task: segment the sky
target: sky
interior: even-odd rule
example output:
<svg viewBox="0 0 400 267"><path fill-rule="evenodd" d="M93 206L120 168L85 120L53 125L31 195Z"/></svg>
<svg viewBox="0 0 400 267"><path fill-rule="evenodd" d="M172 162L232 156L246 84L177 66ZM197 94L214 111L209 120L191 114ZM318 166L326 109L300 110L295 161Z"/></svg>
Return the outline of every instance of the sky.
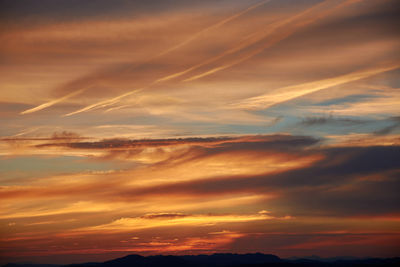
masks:
<svg viewBox="0 0 400 267"><path fill-rule="evenodd" d="M117 0L113 1L41 0L0 0L0 262L70 263L107 260L129 254L152 255L158 254L269 253L284 257L317 255L321 256L390 257L399 256L400 238L400 36L398 28L400 9L395 0L190 0Z"/></svg>

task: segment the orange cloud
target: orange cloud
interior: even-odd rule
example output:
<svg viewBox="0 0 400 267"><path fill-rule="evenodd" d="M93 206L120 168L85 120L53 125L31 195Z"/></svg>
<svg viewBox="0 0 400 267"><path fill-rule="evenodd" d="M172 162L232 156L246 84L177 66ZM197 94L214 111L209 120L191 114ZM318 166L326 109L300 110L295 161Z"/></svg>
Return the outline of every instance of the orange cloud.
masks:
<svg viewBox="0 0 400 267"><path fill-rule="evenodd" d="M186 82L196 80L207 76L241 63L251 58L277 43L287 38L301 28L321 18L338 9L350 4L362 1L346 1L336 6L331 7L332 1L327 0L316 5L302 12L282 21L273 24L268 27L269 31L255 38L252 35L247 42L238 46L221 55L221 57L240 50L262 40L260 47L247 53L243 56L233 60L233 62L213 68L205 72L193 76L184 80ZM321 8L329 9L326 10L317 10ZM210 63L208 60L206 64ZM265 39L269 37L271 39ZM298 19L301 21L296 21ZM183 74L187 72L182 72Z"/></svg>
<svg viewBox="0 0 400 267"><path fill-rule="evenodd" d="M108 224L101 225L85 228L74 230L66 235L73 234L71 235L80 234L85 234L99 232L105 233L122 232L129 232L152 228L168 227L187 226L195 227L202 226L209 226L224 223L242 223L254 221L273 219L273 217L265 214L257 214L253 215L196 215L176 216L168 217L164 216L152 217L145 216L133 218L122 218L114 221Z"/></svg>
<svg viewBox="0 0 400 267"><path fill-rule="evenodd" d="M84 89L80 89L80 90L73 92L60 98L56 99L40 105L36 107L23 111L20 114L22 115L31 113L36 112L54 105L61 102L65 100L73 97L80 94L84 91Z"/></svg>
<svg viewBox="0 0 400 267"><path fill-rule="evenodd" d="M286 87L278 89L273 92L269 93L259 96L250 98L243 101L237 104L233 105L240 108L251 109L263 109L278 104L315 92L326 89L331 87L358 80L368 78L368 77L399 68L400 64L396 63L384 67L372 68L358 71L336 77L312 82L296 85Z"/></svg>
<svg viewBox="0 0 400 267"><path fill-rule="evenodd" d="M227 23L269 2L271 0L265 0L251 6L244 10L214 24L201 30L182 42L165 50L158 54L146 60L147 61L151 61L171 52L180 48L186 45L209 31L222 26ZM92 83L102 79L95 76L92 82L88 85L78 90L59 98L45 103L30 109L24 111L20 113L21 115L36 112L41 110L47 108L71 98L82 93L93 85ZM116 97L93 104L79 110L67 114L64 116L70 116L96 108L109 106L117 102L121 99L131 95L140 91L150 86L146 87L134 90ZM149 85L153 85L164 79L159 79L154 82ZM130 67L120 70L122 72L126 71ZM102 73L103 77L109 73Z"/></svg>

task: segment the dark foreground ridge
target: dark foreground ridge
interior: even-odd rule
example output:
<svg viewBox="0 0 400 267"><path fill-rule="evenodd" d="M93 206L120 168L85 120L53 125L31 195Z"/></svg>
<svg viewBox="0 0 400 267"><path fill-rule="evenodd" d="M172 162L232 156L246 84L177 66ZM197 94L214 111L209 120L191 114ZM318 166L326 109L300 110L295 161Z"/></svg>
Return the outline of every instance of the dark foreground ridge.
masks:
<svg viewBox="0 0 400 267"><path fill-rule="evenodd" d="M257 253L251 254L231 254L198 255L172 256L149 256L131 255L100 263L87 263L64 265L30 264L15 264L9 263L3 267L188 267L186 266L194 267L272 267L299 266L346 267L367 266L371 267L380 266L400 266L400 257L394 258L377 258L359 259L337 258L326 259L313 257L309 258L302 258L282 259L274 255Z"/></svg>

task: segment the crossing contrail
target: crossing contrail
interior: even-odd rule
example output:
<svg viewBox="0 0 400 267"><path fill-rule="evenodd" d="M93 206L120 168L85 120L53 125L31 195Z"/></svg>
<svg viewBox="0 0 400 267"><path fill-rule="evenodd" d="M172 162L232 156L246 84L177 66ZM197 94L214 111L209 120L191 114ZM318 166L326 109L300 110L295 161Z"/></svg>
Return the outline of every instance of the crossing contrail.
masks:
<svg viewBox="0 0 400 267"><path fill-rule="evenodd" d="M364 0L350 0L344 1L337 5L337 0L326 0L313 6L298 14L281 21L272 24L266 32L264 32L259 36L253 35L237 46L228 50L217 56L200 63L180 72L175 73L153 81L147 88L159 83L165 82L183 75L200 67L218 60L229 54L233 54L243 49L255 44L268 37L272 37L268 41L263 43L260 47L247 53L242 57L224 65L216 67L212 69L184 80L184 82L191 81L201 78L220 71L238 64L247 60L262 52L267 48L285 39L296 32L299 29L310 24L336 10L345 6L363 1ZM67 114L68 115L72 115L98 107L110 106L126 96L131 95L128 93L118 97L91 105L80 110ZM320 11L317 14L313 13L315 11ZM303 19L300 21L295 22L298 19ZM288 26L288 28L283 27Z"/></svg>
<svg viewBox="0 0 400 267"><path fill-rule="evenodd" d="M46 108L56 104L70 98L79 94L86 90L86 88L83 88L79 90L71 93L62 97L45 103L35 107L24 111L20 113L21 115L26 114L32 113Z"/></svg>
<svg viewBox="0 0 400 267"><path fill-rule="evenodd" d="M159 83L165 82L183 75L202 66L203 66L218 60L229 54L233 54L258 42L269 36L274 34L277 29L307 14L327 5L337 3L337 1L329 0L324 0L326 1L313 6L298 14L281 21L276 22L269 27L266 32L264 31L259 35L252 35L243 42L219 55L193 66L183 71L168 75L152 82L147 88ZM183 81L191 81L211 74L240 63L248 59L261 52L268 47L291 35L298 28L294 26L292 31L277 32L275 38L270 40L266 43L264 43L262 47L247 54L243 57L236 60L226 65L220 66L185 80ZM96 108L106 105L108 106L113 104L124 97L131 94L127 93L116 98L109 99L86 107L72 113L66 114L66 116L73 115ZM308 22L307 24L317 19L316 17L314 20ZM348 0L353 1L355 0Z"/></svg>
<svg viewBox="0 0 400 267"><path fill-rule="evenodd" d="M142 88L136 89L121 95L113 98L102 101L99 102L85 107L76 111L63 115L65 116L69 116L73 115L90 110L97 108L106 107L118 102L121 99L127 97L131 95L139 92L143 90L148 87L144 87Z"/></svg>
<svg viewBox="0 0 400 267"><path fill-rule="evenodd" d="M296 15L276 24L272 25L271 29L268 33L263 35L258 38L254 38L251 42L244 46L243 45L237 48L232 49L228 52L223 54L220 58L226 55L232 51L235 52L256 43L261 40L271 36L271 39L266 42L259 48L247 53L241 58L237 59L230 63L220 66L214 68L199 74L193 76L184 80L184 82L193 81L220 71L229 68L249 59L260 53L266 49L285 39L295 33L299 29L327 15L335 10L351 4L363 1L364 0L351 0L345 1L338 5L333 7L328 6L336 3L338 1L326 0ZM311 14L320 8L325 6L329 9L325 9L325 11L313 16L304 18L304 20L296 23L295 20ZM198 66L190 68L190 71L195 69L206 64L199 64ZM189 70L185 70L182 74L189 72ZM290 28L283 28L288 25ZM176 73L174 78L177 76Z"/></svg>
<svg viewBox="0 0 400 267"><path fill-rule="evenodd" d="M155 57L157 57L162 56L179 48L189 43L197 38L201 35L211 30L219 27L255 9L271 1L272 0L265 0L249 7L246 9L223 20L202 30L195 34L190 37L184 41L162 52Z"/></svg>
<svg viewBox="0 0 400 267"><path fill-rule="evenodd" d="M167 54L184 46L196 39L203 34L213 29L220 27L229 22L236 19L241 16L271 1L272 0L264 0L249 7L242 11L220 21L212 25L207 27L191 36L187 39L176 45L172 47L167 49L153 57L149 58L146 62L148 62L162 56ZM87 90L92 85L89 85L84 88L82 88L76 91L54 100L45 103L33 108L24 111L19 114L26 114L35 112L52 106L58 103L62 102L79 94ZM92 105L82 109L84 111L76 112L72 112L66 115L71 115L86 111L91 109L97 107L97 104L101 105L99 101L99 103ZM108 75L109 73L107 70L103 75ZM134 92L125 94L127 96ZM97 77L93 79L97 81ZM122 98L125 96L119 96Z"/></svg>

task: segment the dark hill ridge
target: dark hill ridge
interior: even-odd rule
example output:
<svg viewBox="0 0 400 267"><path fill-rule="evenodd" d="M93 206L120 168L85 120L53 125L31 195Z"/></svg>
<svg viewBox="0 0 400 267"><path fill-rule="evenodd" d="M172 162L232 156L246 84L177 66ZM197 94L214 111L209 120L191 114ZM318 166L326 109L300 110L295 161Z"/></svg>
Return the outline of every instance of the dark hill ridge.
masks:
<svg viewBox="0 0 400 267"><path fill-rule="evenodd" d="M357 259L336 258L333 260L329 260L321 258L313 259L306 258L286 259L281 259L274 255L258 253L248 254L228 254L196 255L174 256L169 255L167 256L160 255L156 256L150 256L130 255L101 263L86 263L65 265L27 264L8 264L3 267L189 267L272 267L299 266L346 267L351 267L366 266L370 267L387 266L394 267L400 266L400 258L391 258L385 259L381 258Z"/></svg>

